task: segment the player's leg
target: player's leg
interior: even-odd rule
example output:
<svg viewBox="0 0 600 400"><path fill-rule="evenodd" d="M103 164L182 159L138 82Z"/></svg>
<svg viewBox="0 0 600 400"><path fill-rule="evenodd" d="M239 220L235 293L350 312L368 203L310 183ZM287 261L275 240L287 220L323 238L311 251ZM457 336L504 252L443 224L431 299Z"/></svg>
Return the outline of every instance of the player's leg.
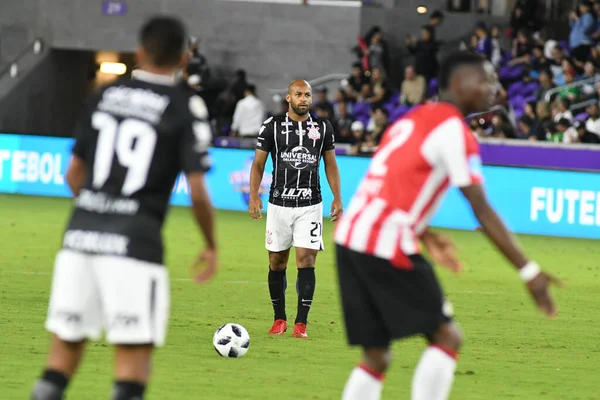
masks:
<svg viewBox="0 0 600 400"><path fill-rule="evenodd" d="M415 265L415 270L419 272L419 278L414 283L422 287L422 291L428 295L420 299L421 303L428 304L437 324L434 328L425 328L425 335L430 345L424 352L413 375L411 400L445 400L449 397L454 377L457 355L462 342L462 334L452 322L452 307L448 301L444 299L441 287L435 276L432 266L421 256L411 257Z"/></svg>
<svg viewBox="0 0 600 400"><path fill-rule="evenodd" d="M115 380L112 400L127 400L142 399L150 377L153 349L164 344L168 324L169 304L169 283L167 269L160 265L123 257L102 256L96 259L94 267L99 278L99 283L107 327L107 342L115 346Z"/></svg>
<svg viewBox="0 0 600 400"><path fill-rule="evenodd" d="M298 269L298 273L296 287L298 297L297 308L297 314L295 322L294 333L294 337L307 337L306 326L308 318L308 314L312 306L316 284L315 265L318 252L324 249L322 237L322 203L311 206L294 209L295 215L293 226L293 245L296 249L296 264Z"/></svg>
<svg viewBox="0 0 600 400"><path fill-rule="evenodd" d="M112 400L135 400L142 399L151 374L151 362L154 344L143 344L139 345L115 345L115 381Z"/></svg>
<svg viewBox="0 0 600 400"><path fill-rule="evenodd" d="M287 323L285 295L287 287L287 282L286 273L289 256L289 249L278 252L269 251L269 264L268 283L271 301L274 312L274 322L268 334L282 334L286 332L287 328Z"/></svg>
<svg viewBox="0 0 600 400"><path fill-rule="evenodd" d="M462 340L462 336L456 326L451 322L447 322L442 324L434 334L426 336L431 344L424 352L413 375L411 400L446 400L449 396L453 382L457 356Z"/></svg>
<svg viewBox="0 0 600 400"><path fill-rule="evenodd" d="M296 262L298 271L296 285L296 289L298 298L297 305L297 314L296 316L293 336L297 337L308 337L306 331L306 327L308 320L308 315L313 301L316 285L315 264L318 250L296 247Z"/></svg>
<svg viewBox="0 0 600 400"><path fill-rule="evenodd" d="M390 339L384 322L363 278L357 270L359 260L355 258L355 254L340 246L336 248L338 277L344 321L349 345L361 345L364 350L363 360L354 368L347 381L342 396L342 400L380 400L383 388L383 378L391 359L389 348Z"/></svg>
<svg viewBox="0 0 600 400"><path fill-rule="evenodd" d="M85 340L89 338L98 338L102 328L102 319L99 296L89 256L67 250L61 250L57 255L55 262L46 329L52 332L51 346L46 366L40 378L35 384L31 396L32 400L55 400L62 399L69 382L75 373L84 353Z"/></svg>
<svg viewBox="0 0 600 400"><path fill-rule="evenodd" d="M287 320L285 308L285 293L287 286L286 270L289 257L289 250L292 244L292 234L291 223L288 209L268 203L266 227L266 248L269 253L269 263L268 282L270 297L274 312L274 322L268 334L283 334L287 329Z"/></svg>

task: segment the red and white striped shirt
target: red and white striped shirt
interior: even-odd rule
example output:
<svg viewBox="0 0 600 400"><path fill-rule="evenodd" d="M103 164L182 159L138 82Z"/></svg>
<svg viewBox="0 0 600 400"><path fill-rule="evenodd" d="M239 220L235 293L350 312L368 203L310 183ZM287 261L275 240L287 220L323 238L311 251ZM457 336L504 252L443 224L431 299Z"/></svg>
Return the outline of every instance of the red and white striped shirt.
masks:
<svg viewBox="0 0 600 400"><path fill-rule="evenodd" d="M390 126L385 133L369 167L367 174L363 179L348 208L336 226L335 242L352 250L388 260L399 268L411 268L412 264L407 256L420 252L419 236L424 232L451 184L460 187L482 183L481 162L477 140L465 122L462 113L453 105L446 103L436 103L421 106Z"/></svg>

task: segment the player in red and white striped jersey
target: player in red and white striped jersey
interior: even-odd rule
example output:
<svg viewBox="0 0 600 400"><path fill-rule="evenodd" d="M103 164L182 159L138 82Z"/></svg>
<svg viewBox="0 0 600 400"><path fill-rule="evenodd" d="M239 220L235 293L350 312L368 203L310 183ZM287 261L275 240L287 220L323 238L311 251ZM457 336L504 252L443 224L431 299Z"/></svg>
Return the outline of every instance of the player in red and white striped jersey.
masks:
<svg viewBox="0 0 600 400"><path fill-rule="evenodd" d="M389 364L389 346L391 341L415 335L424 335L430 343L417 366L412 383L412 400L446 400L449 395L462 336L452 322L452 307L445 298L431 266L420 254L420 243L424 244L435 262L456 272L463 268L449 239L428 229L428 224L450 186L458 186L470 204L484 231L498 248L517 269L540 309L551 317L557 312L548 292L549 285L557 280L540 270L536 263L526 258L513 237L487 201L482 185L483 181L478 142L464 121L466 114L489 109L493 96L492 67L477 55L466 52L455 52L448 56L440 70L440 102L421 106L388 128L367 172L347 210L338 223L335 233L338 271L345 322L349 344L363 346L365 359L352 373L344 389L343 400L379 400L382 389L381 379Z"/></svg>

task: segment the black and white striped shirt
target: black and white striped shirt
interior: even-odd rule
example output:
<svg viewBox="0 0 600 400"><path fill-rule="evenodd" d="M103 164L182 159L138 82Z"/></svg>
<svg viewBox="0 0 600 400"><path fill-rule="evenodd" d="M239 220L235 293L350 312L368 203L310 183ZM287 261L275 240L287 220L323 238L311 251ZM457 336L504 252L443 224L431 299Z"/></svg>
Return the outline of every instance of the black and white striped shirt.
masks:
<svg viewBox="0 0 600 400"><path fill-rule="evenodd" d="M270 191L269 202L276 205L287 207L299 207L319 204L322 200L319 173L320 161L324 151L335 150L333 128L328 120L310 116L306 121L297 122L286 116L271 117L264 122L261 128L255 149L271 153L273 165L273 179Z"/></svg>

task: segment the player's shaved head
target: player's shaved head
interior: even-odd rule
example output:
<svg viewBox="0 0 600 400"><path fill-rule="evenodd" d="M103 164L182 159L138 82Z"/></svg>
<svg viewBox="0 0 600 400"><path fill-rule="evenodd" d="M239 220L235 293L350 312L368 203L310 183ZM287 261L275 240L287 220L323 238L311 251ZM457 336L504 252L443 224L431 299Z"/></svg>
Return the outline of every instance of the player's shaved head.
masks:
<svg viewBox="0 0 600 400"><path fill-rule="evenodd" d="M307 81L300 79L291 82L288 87L288 91L286 98L289 104L289 113L292 118L298 118L301 120L308 118L308 114L312 103L312 87Z"/></svg>
<svg viewBox="0 0 600 400"><path fill-rule="evenodd" d="M306 80L298 79L291 82L288 87L288 94L291 94L292 92L297 90L304 91L308 90L308 91L312 92L312 87Z"/></svg>

